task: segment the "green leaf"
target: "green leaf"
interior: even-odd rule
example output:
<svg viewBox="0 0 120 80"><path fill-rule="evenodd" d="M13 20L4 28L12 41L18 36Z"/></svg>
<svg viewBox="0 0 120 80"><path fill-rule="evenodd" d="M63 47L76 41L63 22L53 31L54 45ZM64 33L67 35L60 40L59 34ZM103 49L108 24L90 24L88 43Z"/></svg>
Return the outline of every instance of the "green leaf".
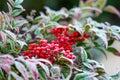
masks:
<svg viewBox="0 0 120 80"><path fill-rule="evenodd" d="M17 9L13 10L12 14L13 16L17 16L23 12L24 11L20 9Z"/></svg>
<svg viewBox="0 0 120 80"><path fill-rule="evenodd" d="M23 64L17 61L15 61L15 65L16 67L22 75L23 76L25 80L26 80L30 79L28 77L27 70Z"/></svg>
<svg viewBox="0 0 120 80"><path fill-rule="evenodd" d="M36 17L33 22L35 23L39 22L41 22L39 21L43 19L40 17Z"/></svg>
<svg viewBox="0 0 120 80"><path fill-rule="evenodd" d="M104 53L104 55L107 59L106 49L103 47L96 47L95 49L99 50L103 55Z"/></svg>
<svg viewBox="0 0 120 80"><path fill-rule="evenodd" d="M73 71L71 70L74 69L70 66L68 65L63 67L62 68L61 72L62 74L63 80L70 80L71 77L73 77L72 74Z"/></svg>
<svg viewBox="0 0 120 80"><path fill-rule="evenodd" d="M15 50L15 44L13 40L9 39L8 38L8 42L10 45L11 50Z"/></svg>
<svg viewBox="0 0 120 80"><path fill-rule="evenodd" d="M93 67L87 62L83 62L84 66L85 66L90 69L93 70Z"/></svg>
<svg viewBox="0 0 120 80"><path fill-rule="evenodd" d="M5 30L5 33L7 33L7 36L11 39L15 41L17 40L16 37L16 35L9 30Z"/></svg>
<svg viewBox="0 0 120 80"><path fill-rule="evenodd" d="M113 53L114 54L118 53L118 50L112 47L108 47L107 50L108 51Z"/></svg>
<svg viewBox="0 0 120 80"><path fill-rule="evenodd" d="M62 56L59 58L59 60L62 64L63 63L67 61L68 63L73 64L73 60L70 59L66 57Z"/></svg>
<svg viewBox="0 0 120 80"><path fill-rule="evenodd" d="M111 46L114 42L113 38L112 40L111 38L108 42L108 46Z"/></svg>
<svg viewBox="0 0 120 80"><path fill-rule="evenodd" d="M47 80L46 74L42 68L38 68L40 78L43 80Z"/></svg>
<svg viewBox="0 0 120 80"><path fill-rule="evenodd" d="M118 72L117 74L110 76L115 80L119 80L120 78L120 72Z"/></svg>
<svg viewBox="0 0 120 80"><path fill-rule="evenodd" d="M116 33L117 32L112 32L112 34L116 36L114 37L119 40L120 38L120 34Z"/></svg>
<svg viewBox="0 0 120 80"><path fill-rule="evenodd" d="M84 73L80 73L76 74L74 80L89 80L96 75L98 74L94 73L82 72Z"/></svg>
<svg viewBox="0 0 120 80"><path fill-rule="evenodd" d="M86 80L83 78L87 77L85 78L89 79L88 75L89 76L87 73L79 73L78 75L77 73L74 79L75 80Z"/></svg>
<svg viewBox="0 0 120 80"><path fill-rule="evenodd" d="M14 7L17 8L18 8L22 10L22 11L26 11L25 10L21 5L17 5L17 6Z"/></svg>
<svg viewBox="0 0 120 80"><path fill-rule="evenodd" d="M18 75L16 75L18 74L12 71L11 72L10 74L16 79L14 80L25 80L23 78Z"/></svg>
<svg viewBox="0 0 120 80"><path fill-rule="evenodd" d="M113 25L112 27L111 25L111 29L112 33L111 31L112 35L115 35L113 37L117 38L119 41L120 37L120 27L118 26Z"/></svg>
<svg viewBox="0 0 120 80"><path fill-rule="evenodd" d="M17 41L19 44L21 48L21 49L26 45L28 45L23 41L17 40Z"/></svg>
<svg viewBox="0 0 120 80"><path fill-rule="evenodd" d="M102 31L98 31L100 32L96 34L104 43L107 49L108 45L108 42L106 34Z"/></svg>
<svg viewBox="0 0 120 80"><path fill-rule="evenodd" d="M38 70L36 64L32 62L26 60L25 62L27 67L31 73L34 80L38 80L38 73L39 75Z"/></svg>
<svg viewBox="0 0 120 80"><path fill-rule="evenodd" d="M29 23L25 20L17 20L19 21L15 21L13 25L14 28L20 27L27 23Z"/></svg>
<svg viewBox="0 0 120 80"><path fill-rule="evenodd" d="M50 72L48 66L44 64L41 62L37 62L37 65L38 63L45 72L48 77L50 76Z"/></svg>
<svg viewBox="0 0 120 80"><path fill-rule="evenodd" d="M61 72L65 80L65 77L66 79L69 73L69 69L62 69Z"/></svg>
<svg viewBox="0 0 120 80"><path fill-rule="evenodd" d="M14 6L20 5L23 1L24 0L15 0Z"/></svg>
<svg viewBox="0 0 120 80"><path fill-rule="evenodd" d="M7 35L2 31L0 31L0 40L1 38L5 45L7 42Z"/></svg>
<svg viewBox="0 0 120 80"><path fill-rule="evenodd" d="M95 6L101 9L103 9L107 1L108 0L97 0L95 4Z"/></svg>
<svg viewBox="0 0 120 80"><path fill-rule="evenodd" d="M101 46L99 42L100 41L93 41L93 42L95 46L96 47L97 47Z"/></svg>
<svg viewBox="0 0 120 80"><path fill-rule="evenodd" d="M86 44L87 43L81 42L77 42L77 46L85 46Z"/></svg>
<svg viewBox="0 0 120 80"><path fill-rule="evenodd" d="M83 32L82 27L82 23L76 21L74 24L74 28L79 32L82 33Z"/></svg>
<svg viewBox="0 0 120 80"><path fill-rule="evenodd" d="M40 27L36 29L34 33L35 34L37 38L39 38L43 39L43 35L40 33L41 29Z"/></svg>
<svg viewBox="0 0 120 80"><path fill-rule="evenodd" d="M83 62L86 62L88 57L86 51L85 52L84 48L80 47L81 50L80 55L81 53L81 58Z"/></svg>
<svg viewBox="0 0 120 80"><path fill-rule="evenodd" d="M53 15L51 19L51 21L58 21L60 19L60 15Z"/></svg>
<svg viewBox="0 0 120 80"><path fill-rule="evenodd" d="M1 68L0 69L0 79L4 78L4 74Z"/></svg>
<svg viewBox="0 0 120 80"><path fill-rule="evenodd" d="M52 63L48 60L44 59L40 58L42 59L37 59L38 62L44 62L50 65L51 67L52 65Z"/></svg>
<svg viewBox="0 0 120 80"><path fill-rule="evenodd" d="M32 37L30 33L29 32L26 36L26 40L32 40Z"/></svg>

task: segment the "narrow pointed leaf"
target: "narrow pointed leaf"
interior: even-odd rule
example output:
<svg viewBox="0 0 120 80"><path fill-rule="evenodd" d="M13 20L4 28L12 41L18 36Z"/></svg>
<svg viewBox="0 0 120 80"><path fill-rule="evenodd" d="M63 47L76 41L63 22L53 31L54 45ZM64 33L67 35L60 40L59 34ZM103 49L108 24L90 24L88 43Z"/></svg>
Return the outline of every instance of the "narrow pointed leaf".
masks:
<svg viewBox="0 0 120 80"><path fill-rule="evenodd" d="M16 40L16 35L10 31L9 30L5 30L5 34L6 32L8 36L9 37L13 40L16 41L17 39Z"/></svg>
<svg viewBox="0 0 120 80"><path fill-rule="evenodd" d="M22 0L15 0L14 6L15 5L16 6L22 3L24 1Z"/></svg>
<svg viewBox="0 0 120 80"><path fill-rule="evenodd" d="M34 80L38 80L38 71L35 63L34 63L27 61L26 60L26 65L32 74L34 79Z"/></svg>
<svg viewBox="0 0 120 80"><path fill-rule="evenodd" d="M19 44L22 50L23 46L28 45L23 41L17 40L17 41Z"/></svg>
<svg viewBox="0 0 120 80"><path fill-rule="evenodd" d="M40 62L37 62L37 64L38 64L42 67L45 72L46 72L47 76L50 76L50 72L48 66L47 66L44 64Z"/></svg>
<svg viewBox="0 0 120 80"><path fill-rule="evenodd" d="M15 61L15 65L16 67L22 75L23 76L25 80L29 80L26 68L25 67L23 64L17 61Z"/></svg>
<svg viewBox="0 0 120 80"><path fill-rule="evenodd" d="M3 64L7 64L12 65L14 62L14 58L12 56L8 55L4 55L0 56L0 61L1 59Z"/></svg>
<svg viewBox="0 0 120 80"><path fill-rule="evenodd" d="M14 72L11 72L11 74L15 79L16 80L25 80L23 78L18 75Z"/></svg>
<svg viewBox="0 0 120 80"><path fill-rule="evenodd" d="M0 40L2 40L6 45L7 41L7 38L5 33L1 31L0 32Z"/></svg>
<svg viewBox="0 0 120 80"><path fill-rule="evenodd" d="M114 7L110 5L107 6L103 9L108 12L110 12L117 15L119 18L120 16L120 12Z"/></svg>
<svg viewBox="0 0 120 80"><path fill-rule="evenodd" d="M8 75L10 73L11 69L10 70L10 65L6 64L0 64L0 66Z"/></svg>

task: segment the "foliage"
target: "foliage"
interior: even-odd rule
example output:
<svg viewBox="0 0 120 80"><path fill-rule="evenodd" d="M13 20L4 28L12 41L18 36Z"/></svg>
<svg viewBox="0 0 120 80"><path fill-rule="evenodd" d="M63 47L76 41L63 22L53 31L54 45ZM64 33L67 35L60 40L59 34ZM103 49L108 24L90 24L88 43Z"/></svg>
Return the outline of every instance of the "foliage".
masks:
<svg viewBox="0 0 120 80"><path fill-rule="evenodd" d="M89 18L95 15L92 11L95 11L97 15L101 13L103 9L104 10L111 12L110 10L114 11L113 13L117 14L118 16L120 15L118 11L113 7L109 6L105 7L106 0L98 0L94 2L93 0L89 0L85 2L80 1L80 7L74 8L70 10L68 10L64 8L58 11L54 11L46 7L46 14L45 14L41 12L40 15L35 17L35 11L33 11L25 18L19 15L24 11L23 6L19 5L24 1L22 0L8 0L8 4L9 12L7 13L3 12L5 11L0 12L0 51L1 55L0 56L0 79L3 80L89 80L117 80L119 77L119 73L115 75L111 76L107 75L107 74L104 69L104 66L91 58L92 54L90 53L94 53L94 49L98 53L103 53L106 57L106 52L109 51L113 53L118 55L118 51L115 48L111 47L112 43L117 40L120 40L120 29L119 27L114 25L110 25L109 23L99 23Z"/></svg>

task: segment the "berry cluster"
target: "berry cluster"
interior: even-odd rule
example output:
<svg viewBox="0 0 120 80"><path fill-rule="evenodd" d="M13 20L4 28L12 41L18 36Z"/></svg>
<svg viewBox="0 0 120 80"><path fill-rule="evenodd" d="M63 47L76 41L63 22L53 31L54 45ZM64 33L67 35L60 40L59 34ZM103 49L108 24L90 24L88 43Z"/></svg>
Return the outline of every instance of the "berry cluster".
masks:
<svg viewBox="0 0 120 80"><path fill-rule="evenodd" d="M90 37L90 35L84 32L85 33L81 34L77 31L75 31L71 33L67 32L69 31L69 28L67 27L57 27L59 28L55 28L51 29L51 34L55 35L57 38L58 43L59 41L60 46L64 47L65 50L69 50L72 51L72 45L77 43L78 42L82 42L86 39Z"/></svg>
<svg viewBox="0 0 120 80"><path fill-rule="evenodd" d="M75 44L77 43L75 42L81 42L90 37L90 35L85 33L85 32L82 34L81 34L77 31L75 31L71 33L67 32L69 31L69 28L67 27L57 27L59 28L55 28L51 29L51 34L55 35L57 39L55 40L53 40L49 42L46 40L40 40L40 44L36 44L36 43L29 44L29 46L28 50L24 52L24 56L33 57L33 56L37 58L43 58L48 60L52 63L58 60L58 57L63 56L70 59L74 60L76 57L77 56L73 55L72 50L72 45Z"/></svg>
<svg viewBox="0 0 120 80"><path fill-rule="evenodd" d="M29 44L29 49L28 50L24 52L24 56L26 56L30 57L30 58L34 56L34 57L39 58L43 58L48 60L52 63L55 61L57 61L57 57L61 56L64 55L62 56L68 55L66 57L70 59L75 59L75 57L69 50L67 51L63 50L65 49L59 45L58 42L53 40L53 41L50 42L52 43L48 43L47 40L40 40L40 44L36 44L36 43ZM65 54L65 55L62 54L66 53Z"/></svg>

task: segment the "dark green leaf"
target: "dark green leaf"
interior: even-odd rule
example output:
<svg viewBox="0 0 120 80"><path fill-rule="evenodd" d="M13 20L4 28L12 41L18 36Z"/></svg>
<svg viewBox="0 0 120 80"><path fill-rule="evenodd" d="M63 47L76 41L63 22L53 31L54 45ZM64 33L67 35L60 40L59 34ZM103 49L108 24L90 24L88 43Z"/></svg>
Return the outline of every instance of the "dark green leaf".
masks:
<svg viewBox="0 0 120 80"><path fill-rule="evenodd" d="M40 78L43 80L47 80L46 74L42 68L38 68Z"/></svg>
<svg viewBox="0 0 120 80"><path fill-rule="evenodd" d="M114 54L118 53L118 50L112 47L108 47L107 50L108 51Z"/></svg>
<svg viewBox="0 0 120 80"><path fill-rule="evenodd" d="M111 46L113 44L114 40L109 40L108 42L108 46Z"/></svg>

